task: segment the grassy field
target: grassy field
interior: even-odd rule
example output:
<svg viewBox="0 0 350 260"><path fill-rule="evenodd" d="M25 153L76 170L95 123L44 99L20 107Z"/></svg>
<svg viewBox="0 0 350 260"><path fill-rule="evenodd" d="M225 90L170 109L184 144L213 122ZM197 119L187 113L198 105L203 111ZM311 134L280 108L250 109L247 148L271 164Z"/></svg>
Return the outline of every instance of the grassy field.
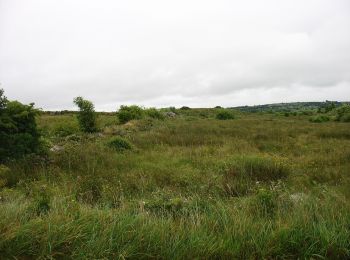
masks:
<svg viewBox="0 0 350 260"><path fill-rule="evenodd" d="M88 135L80 133L76 115L42 115L37 119L48 147L55 145L56 150L50 152L48 158L29 158L11 163L0 170L0 254L2 259L30 259L34 258L53 259L146 259L150 258L165 259L253 259L270 258L293 259L297 258L330 259L350 259L350 124L337 122L311 123L308 116L284 116L272 114L246 114L237 112L235 120L218 120L213 117L215 110L195 110L191 109L166 120L143 119L120 125L115 115L99 115L98 122L101 132ZM118 136L132 145L130 149L114 149L109 142Z"/></svg>

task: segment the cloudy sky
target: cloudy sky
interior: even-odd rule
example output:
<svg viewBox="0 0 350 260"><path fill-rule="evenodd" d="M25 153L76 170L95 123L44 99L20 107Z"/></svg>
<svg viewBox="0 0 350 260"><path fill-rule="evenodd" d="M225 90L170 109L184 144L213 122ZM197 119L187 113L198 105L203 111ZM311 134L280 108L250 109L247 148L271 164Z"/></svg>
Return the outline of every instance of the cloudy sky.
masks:
<svg viewBox="0 0 350 260"><path fill-rule="evenodd" d="M135 104L160 107L185 105L193 107L232 106L297 101L350 100L350 0L247 0L243 1L225 0L178 0L174 1L160 0L0 0L0 83L8 98L20 100L25 103L35 102L37 106L46 109L69 109L73 107L72 101L74 97L80 95L95 102L97 110L114 110L122 104Z"/></svg>

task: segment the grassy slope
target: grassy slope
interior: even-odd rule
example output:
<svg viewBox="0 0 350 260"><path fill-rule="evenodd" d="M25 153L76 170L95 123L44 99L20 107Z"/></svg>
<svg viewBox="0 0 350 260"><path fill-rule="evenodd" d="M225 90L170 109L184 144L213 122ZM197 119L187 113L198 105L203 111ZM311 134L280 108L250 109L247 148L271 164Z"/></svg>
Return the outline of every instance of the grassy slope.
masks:
<svg viewBox="0 0 350 260"><path fill-rule="evenodd" d="M105 136L92 136L72 138L54 138L55 129L68 126L72 131L78 128L74 116L42 116L38 122L51 142L65 146L65 151L50 154L50 163L31 160L10 164L13 187L0 189L0 255L7 258L13 257L94 258L241 258L345 258L350 257L350 175L350 124L329 122L320 124L309 123L306 117L280 117L272 115L242 115L236 120L220 121L210 118L199 118L206 116L204 112L189 115L163 121L142 120L118 127L115 117L102 115L99 120ZM122 153L114 151L106 145L116 135L121 135L132 143L134 149Z"/></svg>

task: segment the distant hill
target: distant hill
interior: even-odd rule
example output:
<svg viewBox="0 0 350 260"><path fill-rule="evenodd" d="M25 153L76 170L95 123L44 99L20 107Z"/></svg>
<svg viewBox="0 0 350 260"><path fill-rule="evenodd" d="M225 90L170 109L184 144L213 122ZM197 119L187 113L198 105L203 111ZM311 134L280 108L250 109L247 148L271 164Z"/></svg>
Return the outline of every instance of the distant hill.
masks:
<svg viewBox="0 0 350 260"><path fill-rule="evenodd" d="M267 112L271 111L272 112L288 112L304 110L316 110L321 109L327 107L331 105L338 107L344 104L346 104L350 105L350 102L327 101L326 101L322 102L301 102L281 103L269 104L261 105L249 106L245 106L231 107L234 109L246 112Z"/></svg>

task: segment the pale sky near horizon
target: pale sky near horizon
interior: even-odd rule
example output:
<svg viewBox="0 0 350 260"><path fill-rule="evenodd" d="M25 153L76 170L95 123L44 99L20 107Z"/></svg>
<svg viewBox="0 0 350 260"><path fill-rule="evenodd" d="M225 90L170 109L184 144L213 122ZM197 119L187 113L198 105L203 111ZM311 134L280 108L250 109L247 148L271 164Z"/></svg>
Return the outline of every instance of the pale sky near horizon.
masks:
<svg viewBox="0 0 350 260"><path fill-rule="evenodd" d="M215 0L179 0L175 1L161 0L131 0L127 1L111 0L0 0L0 88L4 88L7 97L26 103L35 102L37 107L49 110L73 109L73 97L80 96L93 101L97 110L113 111L123 104L136 104L146 106L166 107L170 106L211 107L218 105L229 107L234 106L299 101L350 100L350 0L249 0L243 1Z"/></svg>

